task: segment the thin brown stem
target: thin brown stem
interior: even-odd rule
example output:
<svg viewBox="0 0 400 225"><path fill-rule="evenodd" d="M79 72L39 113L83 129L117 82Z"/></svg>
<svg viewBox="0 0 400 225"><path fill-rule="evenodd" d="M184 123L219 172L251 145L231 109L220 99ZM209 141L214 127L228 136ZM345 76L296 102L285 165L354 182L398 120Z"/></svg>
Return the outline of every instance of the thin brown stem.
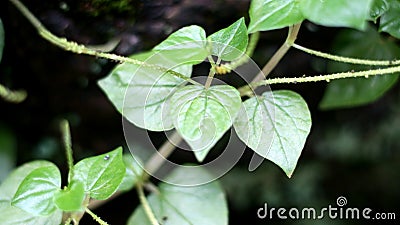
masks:
<svg viewBox="0 0 400 225"><path fill-rule="evenodd" d="M257 74L257 76L251 81L253 82L257 82L262 80L266 78L276 66L284 56L294 43L294 42L297 38L298 33L301 25L301 23L297 24L289 27L288 35L285 41L275 54L272 57L263 68L261 72Z"/></svg>

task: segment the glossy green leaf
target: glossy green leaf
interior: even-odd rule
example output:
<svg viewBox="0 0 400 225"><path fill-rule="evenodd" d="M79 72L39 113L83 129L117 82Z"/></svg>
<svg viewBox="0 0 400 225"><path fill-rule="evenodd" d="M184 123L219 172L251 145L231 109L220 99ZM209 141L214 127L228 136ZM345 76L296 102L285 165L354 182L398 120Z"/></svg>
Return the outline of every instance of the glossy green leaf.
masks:
<svg viewBox="0 0 400 225"><path fill-rule="evenodd" d="M299 0L252 0L250 5L249 14L250 16L249 33L252 33L258 31L263 31L277 29L296 24L304 20L304 17L300 11L299 6Z"/></svg>
<svg viewBox="0 0 400 225"><path fill-rule="evenodd" d="M122 182L121 183L118 189L118 190L123 191L127 191L133 188L136 183L138 182L141 177L143 173L143 169L141 165L137 160L139 160L138 157L133 158L131 154L124 154L123 157L124 163L126 168L126 172Z"/></svg>
<svg viewBox="0 0 400 225"><path fill-rule="evenodd" d="M16 145L16 139L14 133L4 125L0 124L0 182L2 182L7 176L15 166L16 162L16 156L17 152Z"/></svg>
<svg viewBox="0 0 400 225"><path fill-rule="evenodd" d="M22 209L31 214L36 215L50 215L57 209L53 201L54 193L60 188L61 182L61 177L60 172L57 167L53 163L48 163L48 165L42 166L31 171L23 180L19 186L11 202L12 205Z"/></svg>
<svg viewBox="0 0 400 225"><path fill-rule="evenodd" d="M207 179L213 179L204 169L200 168L192 173L187 173L186 170L177 168L169 175L166 181L172 184L162 183L159 187L159 193L149 195L148 201L159 223L165 225L224 225L228 224L228 210L225 196L219 183L215 181L203 185L193 186L178 186L173 184L183 180L191 180L194 184L196 181L202 182ZM140 205L135 211L128 221L128 225L152 225Z"/></svg>
<svg viewBox="0 0 400 225"><path fill-rule="evenodd" d="M302 0L304 1L299 1L300 9L305 18L317 24L326 26L343 27L349 27L364 30L367 24L366 21L370 15L370 11L372 4L373 0L322 0Z"/></svg>
<svg viewBox="0 0 400 225"><path fill-rule="evenodd" d="M253 97L245 101L238 116L234 123L235 130L241 140L259 155L273 162L283 169L283 170L289 178L294 171L311 128L311 118L309 110L306 103L300 95L292 91L284 90L269 92L262 93L262 96Z"/></svg>
<svg viewBox="0 0 400 225"><path fill-rule="evenodd" d="M172 119L168 117L168 102L171 96L175 91L177 87L184 84L184 80L170 74L162 72L153 68L140 66L132 64L125 63L118 66L105 78L97 82L120 113L131 122L139 127L153 131L158 131L169 130L173 128L173 123ZM176 59L172 57L165 57L163 53L147 52L132 56L132 58L145 61L150 64L156 64L180 73L190 78L192 70L192 65L180 65Z"/></svg>
<svg viewBox="0 0 400 225"><path fill-rule="evenodd" d="M0 203L5 202L10 202L12 199L21 183L26 177L29 174L34 170L38 168L45 167L53 165L53 164L47 161L38 160L23 164L16 169L12 171L6 179L1 183L0 188Z"/></svg>
<svg viewBox="0 0 400 225"><path fill-rule="evenodd" d="M382 32L386 32L393 36L397 38L400 38L400 16L399 18L400 12L400 1L396 0L390 0L392 1L388 1L389 6L387 11L381 16L379 30Z"/></svg>
<svg viewBox="0 0 400 225"><path fill-rule="evenodd" d="M216 56L217 56L223 60L232 61L243 55L246 49L248 42L248 38L247 29L245 23L244 18L242 18L237 21L228 27L217 32L213 34L208 37L209 43L211 46L211 53Z"/></svg>
<svg viewBox="0 0 400 225"><path fill-rule="evenodd" d="M372 21L376 22L378 18L382 15L389 9L389 5L387 1L388 0L374 0L371 8L370 15Z"/></svg>
<svg viewBox="0 0 400 225"><path fill-rule="evenodd" d="M323 26L348 27L359 29L364 29L366 25L366 20L370 18L370 13L372 2L374 0L353 0L351 1L345 0L279 0L253 0L250 6L249 12L250 16L249 33L250 33L281 28L298 23L306 19Z"/></svg>
<svg viewBox="0 0 400 225"><path fill-rule="evenodd" d="M57 210L51 214L47 216L37 216L27 212L17 207L11 205L11 201L21 183L25 178L29 174L34 170L38 168L53 165L49 162L45 161L33 161L22 165L12 172L0 186L0 212L1 224L6 225L35 225L39 224L48 225L60 224L62 217L62 211Z"/></svg>
<svg viewBox="0 0 400 225"><path fill-rule="evenodd" d="M85 187L83 182L79 181L73 181L73 182L69 184L69 186L62 190L58 190L55 194L54 197L54 201L57 207L62 210L65 211L79 211L83 210L83 202L85 198Z"/></svg>
<svg viewBox="0 0 400 225"><path fill-rule="evenodd" d="M174 124L179 133L192 148L198 161L202 161L210 150L231 126L240 108L241 100L239 92L233 87L226 85L217 85L206 89L202 86L189 85L177 90L171 99L171 105L173 105L170 116L174 119Z"/></svg>
<svg viewBox="0 0 400 225"><path fill-rule="evenodd" d="M4 43L5 35L2 21L0 18L0 61L1 63L3 53Z"/></svg>
<svg viewBox="0 0 400 225"><path fill-rule="evenodd" d="M176 59L180 62L186 64L197 64L202 62L208 55L206 36L204 29L196 25L192 25L180 29L171 34L168 38L153 48L154 51L161 51L167 58L172 57Z"/></svg>
<svg viewBox="0 0 400 225"><path fill-rule="evenodd" d="M73 168L73 175L70 181L72 183L76 181L80 181L84 183L85 187L85 191L92 198L100 200L106 199L112 195L116 191L122 180L125 174L125 166L122 157L122 147L120 147L115 150L101 155L88 158L82 160L76 164Z"/></svg>
<svg viewBox="0 0 400 225"><path fill-rule="evenodd" d="M351 107L367 104L372 102L378 99L394 85L398 79L398 74L393 75L375 76L367 78L352 78L340 80L335 80L330 82L326 90L320 105L321 109L329 109ZM373 28L369 28L367 32L347 31L341 33L335 41L334 48L335 54L358 58L381 59L394 59L400 57L400 48L389 39L382 38ZM374 67L345 64L333 62L328 64L328 72L338 72L355 70L355 71L372 69Z"/></svg>

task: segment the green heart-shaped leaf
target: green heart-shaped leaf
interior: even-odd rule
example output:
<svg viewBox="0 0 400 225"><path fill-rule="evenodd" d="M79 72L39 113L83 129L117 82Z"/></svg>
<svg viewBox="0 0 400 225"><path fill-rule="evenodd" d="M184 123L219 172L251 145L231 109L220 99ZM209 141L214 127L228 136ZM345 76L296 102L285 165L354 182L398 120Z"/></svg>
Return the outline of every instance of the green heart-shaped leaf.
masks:
<svg viewBox="0 0 400 225"><path fill-rule="evenodd" d="M283 170L289 178L294 171L308 135L311 128L311 118L309 110L306 103L301 96L294 92L285 90L270 92L266 92L259 96L253 97L245 101L238 116L234 123L235 130L241 140L259 155L273 162L283 169Z"/></svg>
<svg viewBox="0 0 400 225"><path fill-rule="evenodd" d="M70 179L70 182L73 183L77 181L83 182L85 186L85 192L92 198L100 200L106 199L112 195L117 189L121 183L126 171L124 163L122 159L122 147L120 147L115 150L101 155L88 158L82 160L76 164L73 168L73 175Z"/></svg>
<svg viewBox="0 0 400 225"><path fill-rule="evenodd" d="M348 27L364 30L366 27L366 22L370 17L370 13L373 0L354 0L350 1L346 0L280 0L253 0L251 3L249 13L250 17L249 32L250 33L281 28L296 24L306 19L323 26Z"/></svg>
<svg viewBox="0 0 400 225"><path fill-rule="evenodd" d="M304 20L304 17L300 11L299 6L299 0L252 0L250 5L249 14L250 16L249 33L252 33L258 31L263 31L277 29L292 25L300 22Z"/></svg>
<svg viewBox="0 0 400 225"><path fill-rule="evenodd" d="M39 215L35 215L27 212L15 206L11 206L11 201L21 183L26 177L29 174L34 170L38 168L53 165L49 162L40 160L41 161L34 161L26 163L12 171L10 175L1 183L0 188L0 205L1 223L4 225L17 225L21 224L26 225L35 225L39 224L48 225L60 224L62 219L62 211L56 210L52 213L46 216Z"/></svg>
<svg viewBox="0 0 400 225"><path fill-rule="evenodd" d="M185 140L191 147L194 152L196 157L199 161L203 161L210 150L231 126L240 108L241 100L239 92L233 87L226 85L219 85L213 86L207 89L202 86L189 85L177 90L171 99L171 106L175 106L171 110L170 116L174 119L174 123L175 127Z"/></svg>
<svg viewBox="0 0 400 225"><path fill-rule="evenodd" d="M26 163L20 166L10 173L8 177L1 183L0 188L0 203L3 202L10 202L15 194L22 181L34 170L41 167L45 167L53 164L49 162L42 160L36 160L38 161L34 161L27 163Z"/></svg>
<svg viewBox="0 0 400 225"><path fill-rule="evenodd" d="M168 102L173 93L175 92L177 87L185 83L185 80L164 72L152 67L141 66L127 63L118 66L105 78L97 82L120 113L131 122L139 127L153 131L161 131L173 129L173 124L172 119L167 116L169 106ZM161 52L156 53L151 51L131 56L132 58L144 61L149 64L155 64L179 72L185 76L190 77L192 70L192 65L182 65L172 57L167 57Z"/></svg>
<svg viewBox="0 0 400 225"><path fill-rule="evenodd" d="M168 58L173 57L171 58L178 59L179 63L188 64L197 64L203 61L208 55L206 36L204 29L196 25L192 25L180 29L171 34L168 38L153 48L154 51L161 51Z"/></svg>
<svg viewBox="0 0 400 225"><path fill-rule="evenodd" d="M232 61L243 55L246 49L248 42L248 38L247 29L245 23L244 18L242 18L237 21L228 27L217 32L211 35L207 38L211 47L211 53L216 56L220 57L223 60Z"/></svg>
<svg viewBox="0 0 400 225"><path fill-rule="evenodd" d="M305 18L313 22L324 26L345 27L349 27L358 29L363 30L367 27L367 23L366 23L370 16L370 12L372 5L373 0L322 0L303 0L299 2L300 9Z"/></svg>
<svg viewBox="0 0 400 225"><path fill-rule="evenodd" d="M53 198L56 191L59 190L61 183L61 177L60 172L56 166L52 163L48 162L44 164L46 164L31 171L23 180L19 186L11 202L12 205L22 209L34 215L44 215L44 216L52 214L57 208L53 201Z"/></svg>

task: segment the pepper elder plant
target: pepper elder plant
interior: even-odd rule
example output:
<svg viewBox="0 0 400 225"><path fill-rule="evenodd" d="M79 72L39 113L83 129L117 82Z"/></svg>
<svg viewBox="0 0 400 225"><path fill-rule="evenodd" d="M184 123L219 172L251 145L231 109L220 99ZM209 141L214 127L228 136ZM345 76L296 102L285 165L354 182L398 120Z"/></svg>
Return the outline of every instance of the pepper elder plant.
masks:
<svg viewBox="0 0 400 225"><path fill-rule="evenodd" d="M400 70L400 49L396 42L400 35L400 2L396 0L301 0L252 0L249 9L249 23L242 17L225 28L208 35L202 27L195 25L187 26L173 32L163 41L150 50L127 57L97 50L54 35L18 0L9 1L29 20L43 38L67 51L112 60L119 63L106 77L98 81L99 86L124 119L140 129L158 132L168 132L168 140L146 160L142 158L131 148L131 154L123 154L122 147L101 155L90 157L74 163L68 121L62 120L61 130L68 167L67 185L63 186L60 170L54 163L43 160L29 162L15 169L0 186L0 208L2 224L78 224L84 214L89 214L100 224L108 224L105 220L94 214L91 209L96 208L100 201L136 188L141 204L135 208L127 224L228 224L228 209L224 192L217 179L221 175L216 175L207 169L203 162L222 137L232 128L238 137L248 148L242 151L255 151L248 169L255 170L265 158L280 167L287 177L292 177L312 126L311 115L306 102L298 93L290 90L275 90L273 84L280 84L310 82L329 82L320 105L320 109L332 109L359 106L375 101L396 84ZM328 60L328 74L291 76L268 78L270 74L280 61L291 48ZM334 47L335 54L321 52L297 44L296 40L304 20L323 26L352 28L339 34ZM287 27L288 34L283 44L260 70L250 58L255 51L260 33ZM159 177L160 183L155 187L150 180L167 161L168 157L182 141L186 142L198 161L198 165L180 165L163 177ZM0 94L6 101L19 102L25 99L26 93L22 91L11 91L0 84ZM238 87L217 80L221 76L231 76L235 73L243 77L244 84ZM195 74L193 66L204 63L210 67L208 75ZM7 32L0 27L0 57ZM252 65L256 70L242 69L247 65ZM148 188L151 193L145 197L144 187ZM225 172L234 166L235 160ZM234 151L228 147L225 152Z"/></svg>

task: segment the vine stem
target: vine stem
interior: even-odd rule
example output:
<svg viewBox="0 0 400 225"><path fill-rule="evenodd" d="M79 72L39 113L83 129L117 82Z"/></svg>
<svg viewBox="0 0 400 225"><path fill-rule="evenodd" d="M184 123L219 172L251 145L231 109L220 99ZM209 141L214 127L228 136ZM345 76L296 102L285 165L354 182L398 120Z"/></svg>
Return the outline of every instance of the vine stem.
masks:
<svg viewBox="0 0 400 225"><path fill-rule="evenodd" d="M72 218L68 218L65 222L64 225L70 225L71 221L72 223Z"/></svg>
<svg viewBox="0 0 400 225"><path fill-rule="evenodd" d="M22 90L12 91L0 84L0 97L1 97L5 100L12 103L20 103L26 99L27 95L26 91Z"/></svg>
<svg viewBox="0 0 400 225"><path fill-rule="evenodd" d="M275 53L265 66L263 68L261 72L257 74L257 76L251 81L253 82L257 82L262 80L266 78L284 56L290 48L294 43L297 38L297 36L301 26L301 22L297 24L289 27L288 35L285 41L279 49Z"/></svg>
<svg viewBox="0 0 400 225"><path fill-rule="evenodd" d="M91 216L92 216L93 219L101 225L108 225L108 223L104 221L90 210L91 209L85 208L85 211Z"/></svg>
<svg viewBox="0 0 400 225"><path fill-rule="evenodd" d="M177 131L174 131L174 132L171 137L167 139L159 149L159 151L153 154L151 158L146 162L144 169L147 172L142 176L144 176L142 180L147 180L149 176L150 175L156 172L162 165L165 161L165 159L169 157L168 156L172 154L176 147L175 144L179 144L183 139L182 138Z"/></svg>
<svg viewBox="0 0 400 225"><path fill-rule="evenodd" d="M67 120L62 120L60 124L61 134L62 132L62 138L65 150L68 166L69 171L71 178L73 175L73 166L74 164L73 159L73 155L71 137L70 128L69 124Z"/></svg>
<svg viewBox="0 0 400 225"><path fill-rule="evenodd" d="M255 82L251 83L250 86L254 88L259 86L266 85L276 84L289 83L297 83L312 82L325 81L330 82L331 80L349 78L363 77L367 78L370 76L375 76L400 72L400 66L391 67L382 69L378 69L353 72L355 71L336 73L324 75L312 76L306 77L308 76L289 78L276 78Z"/></svg>
<svg viewBox="0 0 400 225"><path fill-rule="evenodd" d="M150 221L151 224L154 225L159 225L159 224L148 202L144 194L143 187L143 186L140 182L136 187L138 193L139 199L143 207L145 213Z"/></svg>
<svg viewBox="0 0 400 225"><path fill-rule="evenodd" d="M391 66L400 65L400 60L378 60L362 59L354 58L339 56L314 50L304 47L294 43L292 47L309 54L313 55L327 59L340 62L354 64L362 65L381 66Z"/></svg>
<svg viewBox="0 0 400 225"><path fill-rule="evenodd" d="M205 89L207 89L211 86L213 78L214 78L215 73L216 69L215 69L217 64L219 64L220 60L220 59L219 57L217 63L215 63L212 57L213 56L208 56L208 59L211 65L211 66L206 82L204 86L205 86Z"/></svg>
<svg viewBox="0 0 400 225"><path fill-rule="evenodd" d="M13 3L16 7L31 23L38 31L41 36L53 44L67 51L73 52L77 54L84 54L109 59L115 61L129 63L157 70L166 73L170 74L185 80L193 84L199 85L199 83L184 75L175 71L153 64L146 63L142 61L118 55L99 51L94 50L87 47L81 44L75 42L69 41L65 38L60 38L48 31L34 15L18 0L8 0Z"/></svg>

